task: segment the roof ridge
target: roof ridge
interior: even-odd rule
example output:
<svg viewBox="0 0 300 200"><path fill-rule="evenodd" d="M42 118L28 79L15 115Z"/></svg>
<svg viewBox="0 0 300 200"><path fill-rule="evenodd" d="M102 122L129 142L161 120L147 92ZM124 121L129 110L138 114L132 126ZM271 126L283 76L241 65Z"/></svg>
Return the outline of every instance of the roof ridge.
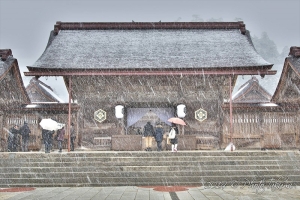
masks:
<svg viewBox="0 0 300 200"><path fill-rule="evenodd" d="M56 36L60 30L96 30L119 29L174 29L239 29L243 35L246 33L245 25L243 21L233 22L133 22L77 22L65 22L57 21L54 27L54 32Z"/></svg>

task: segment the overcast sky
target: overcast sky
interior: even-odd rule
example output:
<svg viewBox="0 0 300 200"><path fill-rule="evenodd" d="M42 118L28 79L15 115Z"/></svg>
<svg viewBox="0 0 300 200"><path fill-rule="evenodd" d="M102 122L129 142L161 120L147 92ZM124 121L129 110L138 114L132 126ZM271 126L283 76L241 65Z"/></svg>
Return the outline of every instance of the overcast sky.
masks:
<svg viewBox="0 0 300 200"><path fill-rule="evenodd" d="M137 22L159 22L157 21L170 22L178 21L185 22L189 22L193 20L193 14L206 21L212 18L227 21L235 21L236 18L241 18L252 35L260 36L262 32L267 32L269 36L276 44L280 54L283 47L288 46L300 46L300 0L0 0L0 49L12 49L14 57L18 59L19 66L22 72L27 70L26 66L32 65L42 54L47 44L50 33L53 28L56 21L71 22L130 22L133 20Z"/></svg>

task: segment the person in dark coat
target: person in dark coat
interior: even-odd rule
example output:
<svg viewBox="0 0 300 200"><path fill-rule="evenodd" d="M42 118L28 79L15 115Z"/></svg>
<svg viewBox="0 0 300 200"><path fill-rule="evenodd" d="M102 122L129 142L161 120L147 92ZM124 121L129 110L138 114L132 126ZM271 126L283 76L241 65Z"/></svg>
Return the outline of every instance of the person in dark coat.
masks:
<svg viewBox="0 0 300 200"><path fill-rule="evenodd" d="M161 124L158 123L156 126L155 133L155 139L157 143L157 151L161 151L162 149L163 132L163 128Z"/></svg>
<svg viewBox="0 0 300 200"><path fill-rule="evenodd" d="M170 139L170 143L172 144L172 152L177 152L178 138L177 136L179 132L178 133L178 129L176 125L177 124L172 123L171 127L170 132L172 128L173 130L174 128L176 135L175 133L175 137L174 139Z"/></svg>
<svg viewBox="0 0 300 200"><path fill-rule="evenodd" d="M19 149L21 146L20 140L21 136L18 126L19 125L15 125L15 126L12 130L13 135L14 133L13 144L13 152L15 152L19 151Z"/></svg>
<svg viewBox="0 0 300 200"><path fill-rule="evenodd" d="M52 131L50 130L42 129L42 135L45 146L45 153L50 153L51 148L53 139L53 135L55 131L54 130Z"/></svg>
<svg viewBox="0 0 300 200"><path fill-rule="evenodd" d="M13 127L9 129L8 138L8 152L16 152L17 146L16 140L17 142L19 132L18 127L19 126L15 125Z"/></svg>
<svg viewBox="0 0 300 200"><path fill-rule="evenodd" d="M64 140L65 132L65 130L63 126L61 129L57 130L57 136L58 146L59 152L62 152L62 144Z"/></svg>
<svg viewBox="0 0 300 200"><path fill-rule="evenodd" d="M24 122L24 124L20 129L20 133L22 136L22 150L23 152L27 152L28 151L29 135L30 137L31 130L29 129L28 124L27 122Z"/></svg>
<svg viewBox="0 0 300 200"><path fill-rule="evenodd" d="M71 141L70 146L71 146L70 149L72 151L74 151L75 146L76 134L74 126L74 123L71 123L70 132L70 143Z"/></svg>
<svg viewBox="0 0 300 200"><path fill-rule="evenodd" d="M143 136L146 137L146 149L144 150L148 151L151 151L152 139L152 138L154 135L154 129L150 122L147 122L145 126L144 127Z"/></svg>

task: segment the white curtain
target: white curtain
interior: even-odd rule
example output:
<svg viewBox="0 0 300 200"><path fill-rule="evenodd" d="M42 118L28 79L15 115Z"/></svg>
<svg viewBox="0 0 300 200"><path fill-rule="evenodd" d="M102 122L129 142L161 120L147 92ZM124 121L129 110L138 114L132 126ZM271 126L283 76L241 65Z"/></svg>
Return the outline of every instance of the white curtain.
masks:
<svg viewBox="0 0 300 200"><path fill-rule="evenodd" d="M152 113L153 112L159 117L160 121L161 121L169 125L171 125L171 122L168 122L167 120L172 117L174 117L174 112L172 108L151 108Z"/></svg>
<svg viewBox="0 0 300 200"><path fill-rule="evenodd" d="M128 108L127 111L127 128L132 125L139 121L145 114L151 110L153 112L158 116L161 121L169 125L171 125L171 123L167 121L169 118L174 117L174 109L172 108Z"/></svg>

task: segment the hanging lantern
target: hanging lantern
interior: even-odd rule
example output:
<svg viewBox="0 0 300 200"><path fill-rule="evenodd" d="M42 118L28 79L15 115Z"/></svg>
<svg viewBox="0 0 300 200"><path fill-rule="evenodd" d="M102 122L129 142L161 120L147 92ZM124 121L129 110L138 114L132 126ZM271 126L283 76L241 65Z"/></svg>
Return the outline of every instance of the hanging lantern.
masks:
<svg viewBox="0 0 300 200"><path fill-rule="evenodd" d="M183 104L179 104L177 107L177 116L180 118L184 118L186 115L186 106Z"/></svg>
<svg viewBox="0 0 300 200"><path fill-rule="evenodd" d="M115 114L116 118L120 119L124 117L124 106L120 105L117 105L115 108Z"/></svg>

